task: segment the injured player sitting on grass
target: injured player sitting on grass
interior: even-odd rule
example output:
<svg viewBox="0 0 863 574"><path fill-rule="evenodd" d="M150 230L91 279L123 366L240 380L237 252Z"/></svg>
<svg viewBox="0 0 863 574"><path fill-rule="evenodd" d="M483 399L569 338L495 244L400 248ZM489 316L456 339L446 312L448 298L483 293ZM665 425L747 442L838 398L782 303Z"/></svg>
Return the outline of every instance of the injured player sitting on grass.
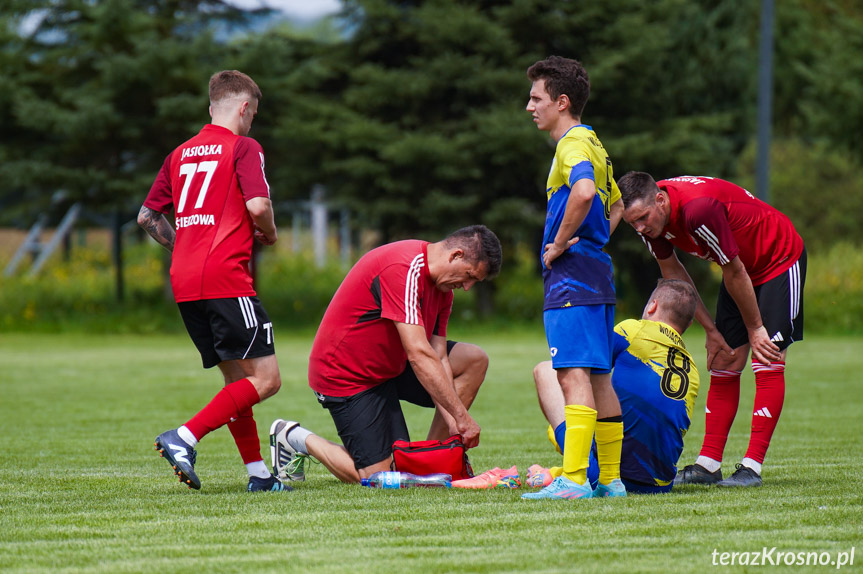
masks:
<svg viewBox="0 0 863 574"><path fill-rule="evenodd" d="M660 280L643 311L641 320L629 319L616 324L614 335L612 385L621 405L624 433L620 465L620 475L628 493L643 493L656 494L670 491L677 470L676 465L682 451L684 435L690 424L693 405L698 392L699 378L697 370L681 336L693 321L697 298L696 290L687 282L679 280ZM534 375L540 406L549 423L548 436L559 452L563 451L565 433L564 398L550 361L536 365ZM534 464L528 471L527 486L545 487L565 470L561 467L546 468ZM591 453L587 477L595 488L605 469L597 464L595 455Z"/></svg>

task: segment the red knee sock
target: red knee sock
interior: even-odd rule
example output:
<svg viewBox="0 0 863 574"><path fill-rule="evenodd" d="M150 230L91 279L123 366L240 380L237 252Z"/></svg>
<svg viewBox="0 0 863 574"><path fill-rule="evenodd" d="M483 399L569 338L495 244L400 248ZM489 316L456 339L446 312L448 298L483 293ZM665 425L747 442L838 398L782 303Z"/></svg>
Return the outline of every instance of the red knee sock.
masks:
<svg viewBox="0 0 863 574"><path fill-rule="evenodd" d="M772 436L779 419L784 402L785 388L785 380L784 375L785 365L784 361L774 361L769 366L753 360L752 366L755 376L756 391L755 395L750 442L745 456L754 460L759 463L763 463Z"/></svg>
<svg viewBox="0 0 863 574"><path fill-rule="evenodd" d="M701 450L700 455L721 462L728 435L738 409L740 390L741 371L719 370L711 370L710 384L706 402L705 435Z"/></svg>
<svg viewBox="0 0 863 574"><path fill-rule="evenodd" d="M210 432L228 423L233 419L237 419L243 413L259 402L260 398L257 391L248 379L241 379L224 387L207 405L185 424L185 425L199 441Z"/></svg>
<svg viewBox="0 0 863 574"><path fill-rule="evenodd" d="M252 409L248 409L242 413L234 420L228 423L228 427L234 439L242 458L244 464L263 460L260 449L260 442L255 421L253 417Z"/></svg>

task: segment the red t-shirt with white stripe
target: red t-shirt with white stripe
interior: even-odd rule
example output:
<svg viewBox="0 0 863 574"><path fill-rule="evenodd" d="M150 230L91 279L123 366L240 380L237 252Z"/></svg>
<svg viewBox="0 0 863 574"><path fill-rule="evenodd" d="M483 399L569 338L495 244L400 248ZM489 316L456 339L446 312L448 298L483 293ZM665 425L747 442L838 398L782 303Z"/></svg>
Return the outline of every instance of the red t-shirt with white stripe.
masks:
<svg viewBox="0 0 863 574"><path fill-rule="evenodd" d="M365 254L350 271L333 297L325 313L314 340L309 361L309 384L315 392L330 396L351 396L399 375L405 369L407 357L394 322L424 326L429 341L433 335L445 336L454 294L437 289L427 270L427 241L405 240L381 246Z"/></svg>
<svg viewBox="0 0 863 574"><path fill-rule="evenodd" d="M753 285L760 285L781 274L793 265L801 255L804 247L802 239L787 216L735 184L720 179L698 176L684 176L656 182L659 187L668 193L671 209L669 221L658 239L641 236L655 257L660 260L670 257L676 247L693 255L724 265L739 256L750 277Z"/></svg>
<svg viewBox="0 0 863 574"><path fill-rule="evenodd" d="M255 197L269 197L269 188L264 171L264 157L262 147L254 139L237 135L224 127L208 124L197 135L180 146L167 157L145 201L145 206L161 213L175 212L176 239L172 256L171 279L174 295L177 302L256 295L248 265L254 237L254 225L245 202Z"/></svg>

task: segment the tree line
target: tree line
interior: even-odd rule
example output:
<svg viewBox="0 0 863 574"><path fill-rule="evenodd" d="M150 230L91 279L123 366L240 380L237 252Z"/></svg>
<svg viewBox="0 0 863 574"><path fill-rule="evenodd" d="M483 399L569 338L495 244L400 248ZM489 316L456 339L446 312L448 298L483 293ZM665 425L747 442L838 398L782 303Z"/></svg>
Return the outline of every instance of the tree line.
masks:
<svg viewBox="0 0 863 574"><path fill-rule="evenodd" d="M306 198L313 184L325 184L331 198L349 207L363 226L377 229L386 241L408 236L432 238L457 226L481 222L496 230L506 245L539 241L543 219L545 176L553 150L546 134L537 131L524 109L530 87L524 71L532 63L553 53L582 60L591 75L592 93L582 120L594 127L611 154L617 176L634 169L662 177L694 173L729 178L749 187L753 183L760 3L731 0L610 0L600 3L550 0L345 0L342 12L309 34L287 23L270 26L272 11L243 11L216 0L8 0L0 10L0 73L5 89L0 92L0 223L21 225L46 208L58 190L96 210L135 212L166 154L207 122L206 81L215 70L237 67L254 77L265 94L252 133L267 151L269 180L278 199ZM771 202L790 214L811 248L863 237L854 215L860 200L863 123L863 6L852 0L785 0L776 6L774 102ZM630 272L647 257L632 233L619 233L613 246L622 282L636 286L653 278Z"/></svg>

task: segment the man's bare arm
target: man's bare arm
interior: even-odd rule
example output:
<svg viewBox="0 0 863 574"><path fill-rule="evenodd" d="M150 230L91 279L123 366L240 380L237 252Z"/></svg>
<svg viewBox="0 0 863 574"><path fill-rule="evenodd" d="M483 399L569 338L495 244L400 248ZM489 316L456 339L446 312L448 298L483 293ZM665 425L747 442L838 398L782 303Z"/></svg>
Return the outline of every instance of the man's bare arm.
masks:
<svg viewBox="0 0 863 574"><path fill-rule="evenodd" d="M593 180L587 179L580 179L573 185L565 209L563 217L553 242L545 245L542 257L543 264L546 268L551 269L551 264L570 247L579 241L579 237L572 237L583 222L590 210L596 191Z"/></svg>
<svg viewBox="0 0 863 574"><path fill-rule="evenodd" d="M277 240L277 229L274 220L274 215L271 200L265 197L255 197L246 202L247 209L256 227L255 238L261 243L265 245L273 245Z"/></svg>
<svg viewBox="0 0 863 574"><path fill-rule="evenodd" d="M142 228L161 245L166 248L169 252L173 252L176 234L174 229L163 214L145 206L142 206L137 217L137 223Z"/></svg>
<svg viewBox="0 0 863 574"><path fill-rule="evenodd" d="M451 434L461 434L467 448L473 448L479 444L480 428L461 401L454 386L450 370L449 374L441 359L439 352L434 349L426 337L423 326L394 322L410 363L418 379L434 401L438 405L449 414L455 427L450 427Z"/></svg>
<svg viewBox="0 0 863 574"><path fill-rule="evenodd" d="M609 235L613 234L619 223L622 218L622 215L624 210L624 206L622 199L618 199L609 207L609 229L610 227Z"/></svg>
<svg viewBox="0 0 863 574"><path fill-rule="evenodd" d="M699 294L696 309L695 318L705 330L707 355L707 368L711 369L716 355L722 352L734 357L735 352L727 343L717 329L710 313ZM672 253L670 257L657 261L664 279L677 279L686 281L698 289L676 254Z"/></svg>
<svg viewBox="0 0 863 574"><path fill-rule="evenodd" d="M747 330L753 357L764 364L769 365L772 361L781 360L781 355L779 349L770 339L769 335L763 325L761 314L750 278L738 255L728 263L722 266L723 280L727 290L736 303Z"/></svg>

